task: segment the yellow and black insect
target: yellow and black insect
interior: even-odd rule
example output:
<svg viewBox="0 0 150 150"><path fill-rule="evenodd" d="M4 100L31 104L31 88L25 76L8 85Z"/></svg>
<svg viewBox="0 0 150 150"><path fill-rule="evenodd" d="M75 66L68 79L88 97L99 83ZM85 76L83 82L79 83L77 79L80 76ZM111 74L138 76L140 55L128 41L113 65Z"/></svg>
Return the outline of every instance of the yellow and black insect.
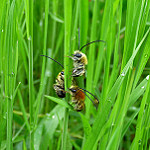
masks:
<svg viewBox="0 0 150 150"><path fill-rule="evenodd" d="M69 87L70 92L66 92L64 88L64 70L62 70L58 75L56 79L56 83L53 85L54 89L55 90L57 95L62 98L64 98L66 93L70 93L72 97L71 96L71 101L74 106L74 110L79 111L83 110L85 106L85 96L86 96L91 100L93 104L97 107L97 106L99 102L99 101L93 94L86 90L77 86L75 81L73 78L72 83L72 84L70 88ZM50 57L45 55L40 55L48 58L49 58L56 62L63 68L64 68L62 64L61 64L57 61ZM97 101L93 101L85 92L86 92L93 96L96 100Z"/></svg>
<svg viewBox="0 0 150 150"><path fill-rule="evenodd" d="M81 52L83 48L93 43L99 42L103 42L106 43L105 41L101 40L98 40L90 42L83 46L78 50L74 51L74 52L73 56L69 56L69 59L70 57L73 61L73 65L74 67L73 69L72 76L75 77L81 76L85 74L85 67L88 63L87 56L83 53Z"/></svg>
<svg viewBox="0 0 150 150"><path fill-rule="evenodd" d="M66 93L64 89L64 70L63 70L57 75L56 82L53 86L53 87L56 92L56 93L60 98L64 98L66 94ZM44 55L39 55L42 56L43 56L51 59L56 62L63 68L64 68L63 65L54 59L48 56Z"/></svg>

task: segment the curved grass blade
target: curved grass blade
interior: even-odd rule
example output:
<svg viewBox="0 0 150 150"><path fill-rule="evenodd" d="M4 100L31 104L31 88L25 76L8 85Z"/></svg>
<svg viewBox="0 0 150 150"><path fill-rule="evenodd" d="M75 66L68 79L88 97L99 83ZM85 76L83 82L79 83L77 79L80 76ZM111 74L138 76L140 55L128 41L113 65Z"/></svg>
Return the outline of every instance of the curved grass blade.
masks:
<svg viewBox="0 0 150 150"><path fill-rule="evenodd" d="M141 46L143 42L146 38L149 33L150 29L150 27L148 30L141 41L136 49L133 53L129 60L122 71L121 75L119 76L114 85L110 91L107 97L104 105L102 109L98 112L97 117L94 123L91 134L90 135L86 141L84 146L83 148L84 150L88 150L92 149L98 140L99 135L105 122L108 117L111 107L114 102L116 96L125 77L129 69L133 62L135 57ZM89 144L90 142L90 146Z"/></svg>
<svg viewBox="0 0 150 150"><path fill-rule="evenodd" d="M58 103L60 105L70 109L73 110L73 107L70 105L65 101L61 99L56 98L51 96L45 95L45 97L53 101L54 102Z"/></svg>

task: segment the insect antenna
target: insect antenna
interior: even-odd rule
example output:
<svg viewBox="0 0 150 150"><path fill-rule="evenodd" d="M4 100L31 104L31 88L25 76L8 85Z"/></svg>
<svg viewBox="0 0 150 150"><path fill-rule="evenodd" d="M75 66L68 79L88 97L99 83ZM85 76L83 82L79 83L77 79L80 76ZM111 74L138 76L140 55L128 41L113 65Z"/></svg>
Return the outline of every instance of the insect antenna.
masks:
<svg viewBox="0 0 150 150"><path fill-rule="evenodd" d="M97 98L98 104L99 102L99 101L96 96L91 93L88 91L84 89L79 87L79 89L81 89L86 92L93 96L96 100Z"/></svg>
<svg viewBox="0 0 150 150"><path fill-rule="evenodd" d="M106 41L100 40L95 40L97 41L93 41L88 43L84 45L79 49L80 51L85 47L93 43L100 42L106 43Z"/></svg>
<svg viewBox="0 0 150 150"><path fill-rule="evenodd" d="M93 102L93 100L84 92L86 92L93 96L98 102L99 104L99 101L96 96L91 93L88 91L82 88L78 87L78 88L83 90L84 94L89 98L96 108L97 108L97 106L95 102Z"/></svg>
<svg viewBox="0 0 150 150"><path fill-rule="evenodd" d="M44 55L39 55L42 56L43 56L51 59L57 63L63 68L65 67L60 63L54 59L48 56Z"/></svg>
<svg viewBox="0 0 150 150"><path fill-rule="evenodd" d="M96 108L97 110L97 106L89 96L83 91L83 92L90 100ZM99 101L98 100L98 102L99 102Z"/></svg>

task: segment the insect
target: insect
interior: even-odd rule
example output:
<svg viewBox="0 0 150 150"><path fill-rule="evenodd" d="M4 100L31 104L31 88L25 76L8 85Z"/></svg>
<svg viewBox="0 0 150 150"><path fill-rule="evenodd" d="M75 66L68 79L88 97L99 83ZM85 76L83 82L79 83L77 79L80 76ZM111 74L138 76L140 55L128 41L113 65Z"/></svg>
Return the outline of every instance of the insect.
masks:
<svg viewBox="0 0 150 150"><path fill-rule="evenodd" d="M83 48L93 43L99 42L103 42L106 43L105 41L101 40L98 40L90 42L83 46L78 50L74 51L74 52L73 56L67 56L73 60L73 64L74 68L73 69L72 76L75 77L81 76L85 74L85 65L89 64L88 63L87 56L83 53L81 52Z"/></svg>
<svg viewBox="0 0 150 150"><path fill-rule="evenodd" d="M66 94L65 90L64 89L64 70L63 70L57 75L56 82L53 86L54 89L56 93L60 98L64 98ZM43 56L51 59L57 63L63 68L64 68L63 65L54 59L48 56L44 55L39 55L42 56Z"/></svg>
<svg viewBox="0 0 150 150"><path fill-rule="evenodd" d="M78 85L72 85L69 89L71 92L72 97L71 101L74 105L74 110L78 111L82 111L85 107L85 96L87 96L91 101L97 109L98 103L99 105L99 101L93 94L86 90L77 86ZM92 99L84 92L87 92L95 98L95 101L92 101Z"/></svg>
<svg viewBox="0 0 150 150"><path fill-rule="evenodd" d="M93 94L86 90L77 86L75 81L73 78L72 83L72 84L70 88L69 87L70 92L69 92L70 93L72 97L71 96L71 101L74 106L74 110L79 111L83 110L85 106L85 96L87 96L92 102L95 106L96 108L98 104L99 102L99 101ZM56 91L56 93L59 97L64 98L67 92L68 93L67 91L64 90L64 70L62 70L58 75L56 79L56 82L53 86L55 91ZM62 68L64 68L62 64L61 64L57 61L50 57L45 55L40 55L43 56L44 56L53 60L59 64ZM97 101L92 101L92 100L86 93L86 92L93 96L96 100Z"/></svg>

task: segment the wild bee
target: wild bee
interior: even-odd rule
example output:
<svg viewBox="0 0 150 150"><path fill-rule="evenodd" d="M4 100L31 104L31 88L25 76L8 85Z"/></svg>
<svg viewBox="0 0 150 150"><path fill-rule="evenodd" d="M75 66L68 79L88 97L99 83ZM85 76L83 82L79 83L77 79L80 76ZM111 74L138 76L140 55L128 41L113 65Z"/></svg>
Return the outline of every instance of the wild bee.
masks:
<svg viewBox="0 0 150 150"><path fill-rule="evenodd" d="M74 110L78 111L82 111L85 107L85 96L87 96L91 101L94 105L95 105L96 109L99 103L99 101L93 94L86 90L77 86L78 85L73 85L68 89L72 92L70 92L72 96L71 102L74 104ZM84 92L87 92L95 98L95 101L92 101L92 99Z"/></svg>
<svg viewBox="0 0 150 150"><path fill-rule="evenodd" d="M65 93L66 93L64 89L64 70L62 70L58 75L56 79L56 84L53 85L54 89L55 90L57 95L61 98L64 98L65 97Z"/></svg>
<svg viewBox="0 0 150 150"><path fill-rule="evenodd" d="M56 82L53 86L54 90L55 90L57 95L61 98L64 98L66 94L65 90L64 89L64 70L63 70L57 75ZM57 63L63 68L64 68L63 65L54 59L48 56L44 55L39 55L42 56L43 56L51 59Z"/></svg>
<svg viewBox="0 0 150 150"><path fill-rule="evenodd" d="M74 110L79 111L83 110L85 106L85 96L86 96L91 100L93 104L97 107L97 106L99 103L98 99L91 93L88 91L84 89L77 86L74 78L72 81L72 84L70 88L69 87L70 92L65 91L64 86L64 70L62 70L58 75L56 79L56 82L53 86L55 91L56 91L56 93L59 97L64 98L66 94L66 93L70 93L72 97L71 100L71 101L74 106ZM48 58L49 58L56 62L63 68L64 68L62 64L61 64L57 61L50 57L45 55L40 55ZM84 92L88 92L91 95L96 99L96 101L92 101L91 98Z"/></svg>
<svg viewBox="0 0 150 150"><path fill-rule="evenodd" d="M98 40L90 42L83 46L78 50L74 51L74 52L73 56L67 56L73 60L73 64L74 68L73 69L72 76L75 77L81 76L85 74L85 65L89 64L88 63L87 56L83 53L81 51L83 48L93 43L99 42L103 42L106 43L105 41L101 40Z"/></svg>

